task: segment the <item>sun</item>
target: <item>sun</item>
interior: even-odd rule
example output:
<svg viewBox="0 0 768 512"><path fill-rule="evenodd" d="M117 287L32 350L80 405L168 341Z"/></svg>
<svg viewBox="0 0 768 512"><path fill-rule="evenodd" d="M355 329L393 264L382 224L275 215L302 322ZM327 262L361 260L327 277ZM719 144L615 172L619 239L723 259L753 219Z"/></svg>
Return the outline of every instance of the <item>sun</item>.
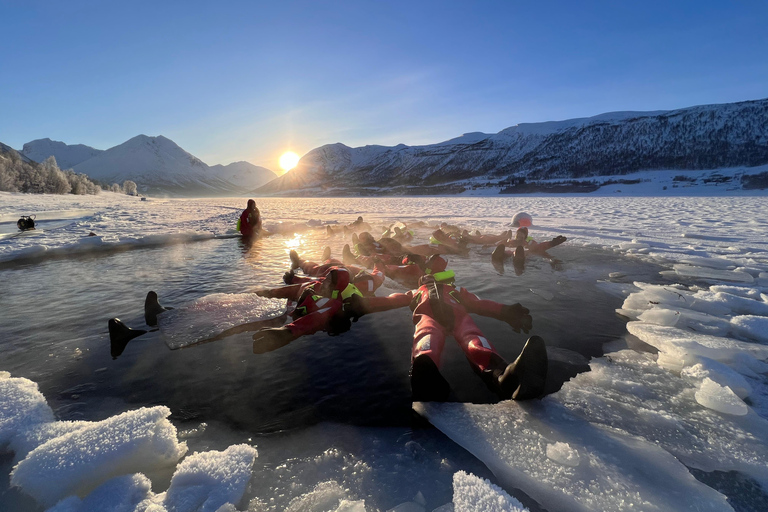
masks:
<svg viewBox="0 0 768 512"><path fill-rule="evenodd" d="M281 156L279 160L279 164L282 169L286 172L294 168L298 164L300 157L295 153L291 151L288 151Z"/></svg>

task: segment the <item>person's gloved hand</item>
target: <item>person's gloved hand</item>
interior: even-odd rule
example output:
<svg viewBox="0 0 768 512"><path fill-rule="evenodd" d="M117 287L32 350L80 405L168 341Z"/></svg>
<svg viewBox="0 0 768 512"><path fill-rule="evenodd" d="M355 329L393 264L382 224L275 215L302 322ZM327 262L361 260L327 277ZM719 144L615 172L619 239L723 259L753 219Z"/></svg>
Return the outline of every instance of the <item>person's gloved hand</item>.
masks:
<svg viewBox="0 0 768 512"><path fill-rule="evenodd" d="M518 303L511 305L503 305L501 312L501 319L507 322L512 327L514 331L519 333L521 330L527 334L532 327L532 318L528 309Z"/></svg>
<svg viewBox="0 0 768 512"><path fill-rule="evenodd" d="M253 354L261 354L275 350L286 345L295 339L293 333L286 327L280 327L278 328L269 328L260 330L253 335Z"/></svg>
<svg viewBox="0 0 768 512"><path fill-rule="evenodd" d="M344 302L344 312L355 322L362 316L366 313L364 305L364 298L358 295L353 295Z"/></svg>

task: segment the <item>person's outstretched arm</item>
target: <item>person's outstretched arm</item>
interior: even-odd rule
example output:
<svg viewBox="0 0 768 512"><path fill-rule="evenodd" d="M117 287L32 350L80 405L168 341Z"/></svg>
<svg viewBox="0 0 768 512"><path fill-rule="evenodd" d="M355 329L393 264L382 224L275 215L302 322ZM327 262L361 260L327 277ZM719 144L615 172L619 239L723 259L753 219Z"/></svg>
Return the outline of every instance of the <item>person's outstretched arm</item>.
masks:
<svg viewBox="0 0 768 512"><path fill-rule="evenodd" d="M409 306L413 298L413 291L405 293L396 293L383 297L361 297L357 295L350 298L345 306L345 311L356 320L358 318L366 314L380 312Z"/></svg>
<svg viewBox="0 0 768 512"><path fill-rule="evenodd" d="M508 323L517 333L521 330L527 333L532 327L532 320L529 310L519 303L508 305L485 299L481 299L464 288L459 288L459 300L461 304L468 312L497 319Z"/></svg>
<svg viewBox="0 0 768 512"><path fill-rule="evenodd" d="M275 288L271 288L260 290L254 293L260 296L272 298L281 298L293 300L297 300L301 292L302 284L300 283Z"/></svg>

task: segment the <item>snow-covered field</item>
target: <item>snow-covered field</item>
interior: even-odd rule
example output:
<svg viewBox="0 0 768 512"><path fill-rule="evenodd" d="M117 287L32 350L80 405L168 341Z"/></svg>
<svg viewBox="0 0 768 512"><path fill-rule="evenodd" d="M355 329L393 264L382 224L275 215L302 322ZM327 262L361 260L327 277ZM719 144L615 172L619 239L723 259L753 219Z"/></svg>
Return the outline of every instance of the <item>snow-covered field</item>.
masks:
<svg viewBox="0 0 768 512"><path fill-rule="evenodd" d="M267 227L282 234L321 220L351 220L361 213L369 222L416 219L451 222L490 232L508 229L512 213L523 210L533 214L536 238L567 235L570 244L603 248L621 258L635 258L661 264L664 284L632 282L619 272L603 276L596 285L625 301L618 313L629 319L627 336L607 347L605 356L591 360L590 369L539 402L489 404L416 403L413 409L491 469L499 486L459 471L453 477L453 501L439 510L523 510L511 495L519 489L549 512L643 510L766 510L768 502L768 197L710 196L702 186L702 196L624 197L617 195L569 197L417 198L318 200L259 199ZM14 452L17 463L10 476L12 484L52 511L118 510L137 511L245 510L250 505L242 502L258 451L247 444L190 454L163 406L137 409L96 422L59 420L33 381L0 372L0 448ZM148 200L106 193L94 197L42 196L0 193L0 272L13 272L17 266L75 254L105 253L227 236L245 200ZM298 502L296 510L370 511L363 500L338 499L339 493L319 492ZM15 221L21 215L37 214L40 232L16 235ZM392 510L426 510L419 497Z"/></svg>

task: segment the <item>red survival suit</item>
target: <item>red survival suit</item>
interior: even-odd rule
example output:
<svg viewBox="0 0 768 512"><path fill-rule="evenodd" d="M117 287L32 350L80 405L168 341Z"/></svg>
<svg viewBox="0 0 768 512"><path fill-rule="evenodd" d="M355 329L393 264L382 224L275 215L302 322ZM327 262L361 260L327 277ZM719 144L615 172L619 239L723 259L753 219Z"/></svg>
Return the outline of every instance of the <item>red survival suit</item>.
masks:
<svg viewBox="0 0 768 512"><path fill-rule="evenodd" d="M343 301L353 295L360 295L359 291L350 282L350 275L348 269L341 267L332 267L327 271L336 270L337 280L329 296L320 295L321 284L329 277L319 277L312 281L269 290L263 295L275 298L284 298L295 301L297 305L291 314L293 321L285 326L295 338L323 330L327 330L334 317L343 313Z"/></svg>
<svg viewBox="0 0 768 512"><path fill-rule="evenodd" d="M239 223L240 231L243 237L250 237L254 235L256 231L261 230L261 222L260 213L253 200L249 200L248 204L249 208L245 209L241 214ZM255 221L251 223L251 213L255 213ZM253 210L249 209L252 204Z"/></svg>
<svg viewBox="0 0 768 512"><path fill-rule="evenodd" d="M293 284L299 283L312 282L314 278L326 276L331 269L343 267L347 268L351 277L351 283L365 296L371 296L383 283L385 279L384 274L375 263L372 270L369 273L360 267L351 265L345 265L340 261L336 259L328 259L324 264L320 264L309 261L303 261L300 266L304 274L312 277L304 277L294 276L290 279Z"/></svg>

